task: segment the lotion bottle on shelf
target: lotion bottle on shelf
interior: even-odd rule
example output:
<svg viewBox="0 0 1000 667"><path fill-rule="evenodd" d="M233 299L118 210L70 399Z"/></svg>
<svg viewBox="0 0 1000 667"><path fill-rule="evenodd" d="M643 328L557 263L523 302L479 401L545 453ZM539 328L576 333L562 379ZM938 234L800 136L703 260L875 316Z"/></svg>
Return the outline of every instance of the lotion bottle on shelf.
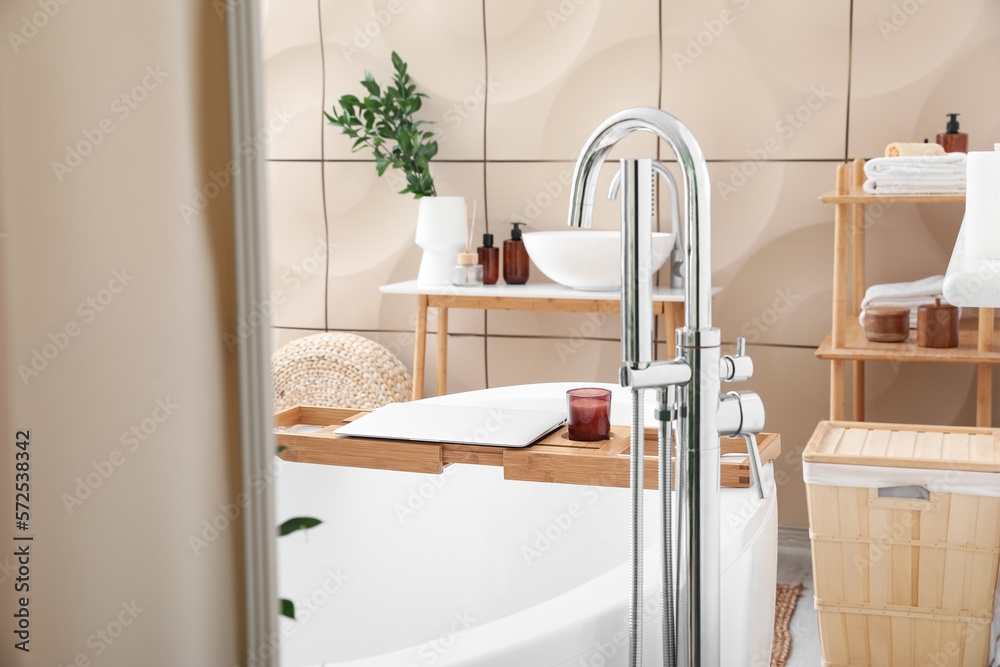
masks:
<svg viewBox="0 0 1000 667"><path fill-rule="evenodd" d="M529 276L530 261L522 239L522 232L519 227L527 223L514 221L510 239L504 241L503 248L503 274L506 284L517 285L526 283Z"/></svg>
<svg viewBox="0 0 1000 667"><path fill-rule="evenodd" d="M968 134L959 132L959 123L957 119L958 113L948 113L949 120L946 126L946 132L938 134L936 138L936 142L943 147L946 153L959 152L966 153L968 144Z"/></svg>

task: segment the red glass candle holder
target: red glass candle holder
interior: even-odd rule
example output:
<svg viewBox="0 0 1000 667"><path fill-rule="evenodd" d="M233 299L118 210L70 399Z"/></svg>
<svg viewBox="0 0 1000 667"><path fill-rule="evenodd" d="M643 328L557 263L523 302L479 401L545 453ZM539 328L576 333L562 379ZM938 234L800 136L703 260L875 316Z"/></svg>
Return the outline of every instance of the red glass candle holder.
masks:
<svg viewBox="0 0 1000 667"><path fill-rule="evenodd" d="M568 417L568 435L570 440L579 441L594 441L608 439L610 435L610 414L611 390L596 388L581 388L567 391Z"/></svg>

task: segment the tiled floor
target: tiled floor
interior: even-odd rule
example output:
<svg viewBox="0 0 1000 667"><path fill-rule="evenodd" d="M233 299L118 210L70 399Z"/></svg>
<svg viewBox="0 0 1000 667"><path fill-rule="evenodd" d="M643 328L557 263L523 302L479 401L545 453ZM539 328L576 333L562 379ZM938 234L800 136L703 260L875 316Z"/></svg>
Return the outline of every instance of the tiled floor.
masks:
<svg viewBox="0 0 1000 667"><path fill-rule="evenodd" d="M779 583L792 583L803 582L804 587L791 621L792 644L786 667L816 667L822 664L815 610L813 606L814 591L813 586L811 557L808 530L803 528L779 527L778 571L777 578Z"/></svg>

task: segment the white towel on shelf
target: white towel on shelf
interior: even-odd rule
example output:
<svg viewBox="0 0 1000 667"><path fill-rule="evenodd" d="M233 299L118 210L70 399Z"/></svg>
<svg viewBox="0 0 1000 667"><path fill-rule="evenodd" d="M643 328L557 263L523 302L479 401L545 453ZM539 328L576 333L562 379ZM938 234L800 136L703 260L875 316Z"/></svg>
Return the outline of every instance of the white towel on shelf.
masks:
<svg viewBox="0 0 1000 667"><path fill-rule="evenodd" d="M865 309L875 307L905 307L910 309L910 328L916 328L918 306L935 303L935 298L941 298L944 303L943 294L944 276L937 275L915 281L877 285L870 286L866 291L861 305L860 324L864 325Z"/></svg>
<svg viewBox="0 0 1000 667"><path fill-rule="evenodd" d="M864 169L867 179L863 186L864 191L870 194L961 194L965 193L966 177L966 155L962 153L949 153L944 155L924 156L909 156L874 158L866 162Z"/></svg>
<svg viewBox="0 0 1000 667"><path fill-rule="evenodd" d="M966 184L964 177L959 180L950 181L936 180L932 182L916 181L901 179L867 179L862 186L865 193L884 196L903 195L965 194Z"/></svg>

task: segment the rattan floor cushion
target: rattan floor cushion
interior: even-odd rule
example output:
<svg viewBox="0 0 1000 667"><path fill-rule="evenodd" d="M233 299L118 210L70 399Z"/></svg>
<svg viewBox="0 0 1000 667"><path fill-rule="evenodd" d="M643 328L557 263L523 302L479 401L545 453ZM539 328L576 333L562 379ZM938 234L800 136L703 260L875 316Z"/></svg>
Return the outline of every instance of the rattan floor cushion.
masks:
<svg viewBox="0 0 1000 667"><path fill-rule="evenodd" d="M404 365L382 345L358 335L338 332L327 332L308 336L294 340L278 350L272 358L275 409L280 410L299 405L373 409L392 402L408 401L412 394L412 380Z"/></svg>

